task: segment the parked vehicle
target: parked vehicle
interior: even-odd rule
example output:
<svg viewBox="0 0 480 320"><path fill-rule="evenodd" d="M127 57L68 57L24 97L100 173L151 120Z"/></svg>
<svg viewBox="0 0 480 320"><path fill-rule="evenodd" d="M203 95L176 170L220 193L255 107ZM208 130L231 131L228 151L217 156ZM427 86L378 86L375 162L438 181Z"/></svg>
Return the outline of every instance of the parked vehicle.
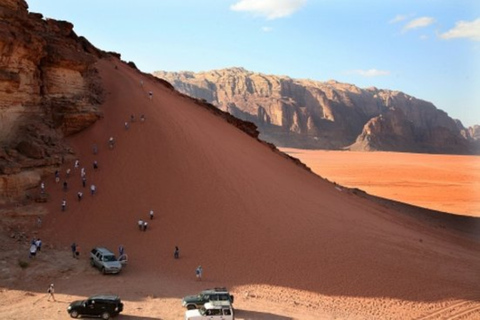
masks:
<svg viewBox="0 0 480 320"><path fill-rule="evenodd" d="M85 317L99 317L106 320L117 315L123 311L123 304L119 296L113 295L97 295L87 298L89 299L74 301L68 306L67 311L72 318L76 318L80 316Z"/></svg>
<svg viewBox="0 0 480 320"><path fill-rule="evenodd" d="M225 303L225 301L218 301L216 302L207 302L204 306L199 309L190 310L186 310L185 315L185 320L199 320L203 319L218 320L234 320L234 313L232 307L229 303Z"/></svg>
<svg viewBox="0 0 480 320"><path fill-rule="evenodd" d="M90 253L90 262L92 266L97 268L104 274L110 273L115 274L119 273L122 269L122 265L111 251L105 248L101 247L97 247L92 249Z"/></svg>
<svg viewBox="0 0 480 320"><path fill-rule="evenodd" d="M234 300L234 296L230 294L226 287L217 287L216 288L203 290L203 291L196 295L187 296L182 299L182 306L190 310L195 309L202 307L206 303L211 301L215 302L216 301L223 301L232 304Z"/></svg>

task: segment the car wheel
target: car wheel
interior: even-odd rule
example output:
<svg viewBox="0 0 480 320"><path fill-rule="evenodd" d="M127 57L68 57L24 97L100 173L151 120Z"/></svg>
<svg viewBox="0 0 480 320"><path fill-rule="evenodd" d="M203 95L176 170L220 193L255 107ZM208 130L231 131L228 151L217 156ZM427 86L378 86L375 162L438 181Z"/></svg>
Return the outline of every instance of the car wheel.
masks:
<svg viewBox="0 0 480 320"><path fill-rule="evenodd" d="M101 318L105 320L111 319L110 318L110 314L108 312L104 312L101 314Z"/></svg>
<svg viewBox="0 0 480 320"><path fill-rule="evenodd" d="M187 309L189 310L193 310L197 308L196 307L195 305L187 305Z"/></svg>
<svg viewBox="0 0 480 320"><path fill-rule="evenodd" d="M106 275L105 274L107 273L105 268L103 266L101 270L102 274Z"/></svg>
<svg viewBox="0 0 480 320"><path fill-rule="evenodd" d="M71 318L77 318L79 315L78 311L72 311L70 314Z"/></svg>

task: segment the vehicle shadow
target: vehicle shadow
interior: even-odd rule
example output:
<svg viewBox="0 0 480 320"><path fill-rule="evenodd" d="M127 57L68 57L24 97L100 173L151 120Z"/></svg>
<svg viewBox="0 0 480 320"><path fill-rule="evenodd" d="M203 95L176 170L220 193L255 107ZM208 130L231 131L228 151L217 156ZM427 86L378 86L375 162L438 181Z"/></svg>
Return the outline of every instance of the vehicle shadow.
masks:
<svg viewBox="0 0 480 320"><path fill-rule="evenodd" d="M235 319L242 320L269 320L273 319L278 320L293 320L293 318L265 312L260 312L248 310L235 309Z"/></svg>
<svg viewBox="0 0 480 320"><path fill-rule="evenodd" d="M155 317L141 316L129 315L121 314L117 316L116 315L115 319L119 319L119 320L123 319L134 320L161 320L163 319L159 317Z"/></svg>

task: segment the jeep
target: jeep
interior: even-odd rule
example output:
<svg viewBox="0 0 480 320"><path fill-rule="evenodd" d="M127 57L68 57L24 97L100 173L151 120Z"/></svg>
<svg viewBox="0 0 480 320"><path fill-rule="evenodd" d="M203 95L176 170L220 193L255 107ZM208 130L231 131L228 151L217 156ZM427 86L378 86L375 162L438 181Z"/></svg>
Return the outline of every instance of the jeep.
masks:
<svg viewBox="0 0 480 320"><path fill-rule="evenodd" d="M199 320L203 319L216 320L214 319L223 320L233 320L234 318L233 310L231 306L221 302L217 301L218 302L207 302L204 306L199 309L191 310L187 310L185 313L185 320Z"/></svg>
<svg viewBox="0 0 480 320"><path fill-rule="evenodd" d="M225 287L216 287L218 288L208 289L204 290L197 295L193 295L184 297L182 301L182 306L190 310L195 309L202 307L206 303L212 301L214 302L217 301L227 302L227 304L233 303L234 299L233 295L230 295L228 291Z"/></svg>
<svg viewBox="0 0 480 320"><path fill-rule="evenodd" d="M121 271L122 267L121 263L117 259L113 253L107 249L102 247L97 247L92 249L90 253L90 264L94 267L96 267L104 274L110 273L115 274L119 273Z"/></svg>
<svg viewBox="0 0 480 320"><path fill-rule="evenodd" d="M76 318L80 316L93 317L100 317L106 320L117 315L123 311L123 304L119 296L113 295L97 295L89 297L87 300L80 300L72 302L68 307L67 311L72 318Z"/></svg>

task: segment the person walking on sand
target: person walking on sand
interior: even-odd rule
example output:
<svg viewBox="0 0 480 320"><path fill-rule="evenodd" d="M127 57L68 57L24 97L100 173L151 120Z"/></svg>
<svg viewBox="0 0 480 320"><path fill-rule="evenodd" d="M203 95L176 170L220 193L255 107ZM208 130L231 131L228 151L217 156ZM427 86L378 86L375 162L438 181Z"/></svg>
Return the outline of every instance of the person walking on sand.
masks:
<svg viewBox="0 0 480 320"><path fill-rule="evenodd" d="M79 191L77 194L78 201L81 201L83 197L83 192Z"/></svg>
<svg viewBox="0 0 480 320"><path fill-rule="evenodd" d="M202 279L202 277L203 269L201 265L199 265L196 270L196 276L197 280L201 281Z"/></svg>
<svg viewBox="0 0 480 320"><path fill-rule="evenodd" d="M76 257L77 247L76 243L74 241L71 245L72 257L74 258Z"/></svg>
<svg viewBox="0 0 480 320"><path fill-rule="evenodd" d="M115 144L115 141L113 137L114 136L110 137L108 142L110 150L111 149L113 149Z"/></svg>
<svg viewBox="0 0 480 320"><path fill-rule="evenodd" d="M52 298L54 302L56 301L54 295L54 285L53 283L51 284L50 285L47 290L48 297L47 301L50 301L50 298Z"/></svg>
<svg viewBox="0 0 480 320"><path fill-rule="evenodd" d="M98 164L97 160L94 160L93 163L93 169L96 170L98 169Z"/></svg>
<svg viewBox="0 0 480 320"><path fill-rule="evenodd" d="M41 239L39 237L35 242L36 248L37 246L37 251L39 252L41 251L42 243Z"/></svg>
<svg viewBox="0 0 480 320"><path fill-rule="evenodd" d="M80 246L78 245L76 245L74 256L76 259L79 259L80 251Z"/></svg>
<svg viewBox="0 0 480 320"><path fill-rule="evenodd" d="M63 198L61 206L61 210L64 211L66 210L66 200L64 199Z"/></svg>
<svg viewBox="0 0 480 320"><path fill-rule="evenodd" d="M82 177L82 186L85 187L86 187L86 177Z"/></svg>
<svg viewBox="0 0 480 320"><path fill-rule="evenodd" d="M119 251L119 256L123 256L124 254L124 249L123 245L119 245L119 249L118 247Z"/></svg>
<svg viewBox="0 0 480 320"><path fill-rule="evenodd" d="M79 159L75 160L74 167L76 169L78 169L80 164L79 160L77 160Z"/></svg>
<svg viewBox="0 0 480 320"><path fill-rule="evenodd" d="M144 221L143 224L143 231L146 231L148 226L148 222L146 221Z"/></svg>
<svg viewBox="0 0 480 320"><path fill-rule="evenodd" d="M149 214L150 220L153 220L154 215L154 211L152 210L150 210Z"/></svg>
<svg viewBox="0 0 480 320"><path fill-rule="evenodd" d="M179 257L179 250L178 246L175 246L174 255L174 259L178 259Z"/></svg>
<svg viewBox="0 0 480 320"><path fill-rule="evenodd" d="M45 183L43 182L41 182L40 189L41 189L41 193L44 194L45 192Z"/></svg>
<svg viewBox="0 0 480 320"><path fill-rule="evenodd" d="M143 228L143 222L144 224L143 220L139 219L141 220L138 220L138 227L141 232Z"/></svg>
<svg viewBox="0 0 480 320"><path fill-rule="evenodd" d="M95 196L96 191L96 187L93 183L90 188L91 192L92 197L94 194Z"/></svg>
<svg viewBox="0 0 480 320"><path fill-rule="evenodd" d="M149 91L149 99L152 100L153 96L153 92L151 91Z"/></svg>

